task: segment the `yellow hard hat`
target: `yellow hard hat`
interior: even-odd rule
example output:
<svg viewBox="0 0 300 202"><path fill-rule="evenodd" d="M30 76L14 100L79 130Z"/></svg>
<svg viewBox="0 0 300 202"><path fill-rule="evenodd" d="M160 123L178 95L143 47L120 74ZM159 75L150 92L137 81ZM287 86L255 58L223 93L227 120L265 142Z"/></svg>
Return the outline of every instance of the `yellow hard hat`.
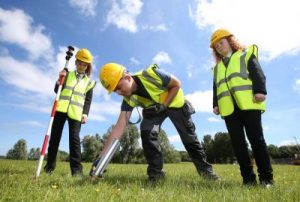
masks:
<svg viewBox="0 0 300 202"><path fill-rule="evenodd" d="M112 93L115 89L118 83L122 77L124 72L126 69L123 65L115 63L107 63L101 67L99 74L99 79L104 88L108 91L109 94Z"/></svg>
<svg viewBox="0 0 300 202"><path fill-rule="evenodd" d="M220 29L216 30L211 36L210 45L211 48L213 48L216 42L223 38L228 37L234 35L232 34L227 30L225 29Z"/></svg>
<svg viewBox="0 0 300 202"><path fill-rule="evenodd" d="M92 63L93 58L92 55L89 50L88 50L84 48L82 49L81 49L77 52L75 58L76 56L76 59L80 60L80 61L88 63Z"/></svg>

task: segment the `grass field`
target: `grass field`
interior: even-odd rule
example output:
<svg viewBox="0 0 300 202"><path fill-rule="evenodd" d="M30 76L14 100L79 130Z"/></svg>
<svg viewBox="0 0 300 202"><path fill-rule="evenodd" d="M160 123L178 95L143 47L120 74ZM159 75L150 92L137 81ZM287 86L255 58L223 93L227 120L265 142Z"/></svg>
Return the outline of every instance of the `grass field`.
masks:
<svg viewBox="0 0 300 202"><path fill-rule="evenodd" d="M109 201L180 201L184 202L197 201L252 201L266 201L270 202L277 201L300 201L300 166L284 165L273 165L276 184L273 188L268 189L261 186L249 187L242 186L238 165L214 165L215 172L221 177L221 181L208 181L198 176L192 163L167 164L163 167L166 172L166 179L158 184L152 184L147 181L146 170L146 165L138 165L110 164L109 169L104 178L93 181L87 176L91 163L83 164L85 176L83 178L75 177L71 177L70 173L69 164L64 162L58 162L57 168L52 175L47 175L42 172L40 178L35 180L34 175L37 164L35 161L22 161L0 160L0 201Z"/></svg>

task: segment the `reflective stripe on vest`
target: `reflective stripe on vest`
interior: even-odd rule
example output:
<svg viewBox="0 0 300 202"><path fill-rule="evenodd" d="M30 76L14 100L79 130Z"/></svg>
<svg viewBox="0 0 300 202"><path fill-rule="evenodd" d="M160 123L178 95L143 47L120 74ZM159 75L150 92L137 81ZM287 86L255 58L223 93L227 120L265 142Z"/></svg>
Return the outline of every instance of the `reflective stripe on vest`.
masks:
<svg viewBox="0 0 300 202"><path fill-rule="evenodd" d="M86 93L96 85L96 81L90 81L89 77L85 76L78 82L74 71L68 73L65 86L61 93L60 97L58 102L57 111L65 113L67 113L69 118L79 121L81 121L82 117L82 113L85 100Z"/></svg>
<svg viewBox="0 0 300 202"><path fill-rule="evenodd" d="M225 66L221 60L215 67L213 71L214 75L214 80L217 90L217 96L219 111L222 116L227 116L233 113L234 109L234 106L232 98L234 99L240 109L244 110L255 109L265 111L265 102L257 103L253 103L253 97L252 82L249 77L249 73L247 69L247 65L250 58L253 53L256 58L258 53L256 45L251 45L245 52L237 51L232 55L227 68Z"/></svg>
<svg viewBox="0 0 300 202"><path fill-rule="evenodd" d="M146 108L153 105L157 103L163 103L165 98L166 98L167 92L167 88L162 86L162 81L160 77L156 74L154 70L159 67L155 64L149 67L145 70L138 72L135 74L140 80L144 86L146 90L151 97L152 99L145 98L137 95L132 95L129 97L124 97L124 99L131 107L140 106ZM184 97L182 89L180 88L177 94L172 101L169 106L170 107L175 108L179 108L183 106L184 104Z"/></svg>

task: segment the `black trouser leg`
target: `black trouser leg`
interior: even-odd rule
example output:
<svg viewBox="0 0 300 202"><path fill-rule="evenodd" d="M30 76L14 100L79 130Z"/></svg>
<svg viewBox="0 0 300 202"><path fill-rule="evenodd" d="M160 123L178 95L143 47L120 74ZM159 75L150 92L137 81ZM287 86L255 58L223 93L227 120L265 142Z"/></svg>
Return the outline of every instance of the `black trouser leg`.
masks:
<svg viewBox="0 0 300 202"><path fill-rule="evenodd" d="M76 174L80 174L82 173L81 156L80 135L79 137L81 126L81 122L74 120L73 120L69 118L68 120L69 126L69 141L70 159L70 164L72 175Z"/></svg>
<svg viewBox="0 0 300 202"><path fill-rule="evenodd" d="M243 119L245 124L245 128L248 139L251 145L256 164L258 169L259 177L260 181L263 182L265 181L268 182L273 180L273 172L267 148L263 134L263 132L261 120L261 112L257 110L250 110L252 111L247 111L243 112Z"/></svg>
<svg viewBox="0 0 300 202"><path fill-rule="evenodd" d="M147 173L149 177L149 179L158 177L162 175L163 175L163 170L162 172L163 164L163 154L162 154L160 145L158 140L158 136L160 129L160 127L166 116L163 112L162 114L149 118L144 118L141 124L141 135L142 143L144 154L148 164Z"/></svg>
<svg viewBox="0 0 300 202"><path fill-rule="evenodd" d="M186 149L193 162L196 167L199 174L212 174L213 172L212 166L206 161L206 155L202 146L199 141L195 132L195 126L192 120L191 116L192 115L185 111L184 110L185 105L183 108L175 109L169 109L167 110L167 114L176 128L181 138L182 142Z"/></svg>
<svg viewBox="0 0 300 202"><path fill-rule="evenodd" d="M253 171L253 167L249 153L245 137L244 129L242 121L242 118L237 110L235 110L234 113L226 117L225 116L225 121L228 131L230 135L233 148L239 164L242 177L243 177L244 183L249 183L247 182L255 181L255 175Z"/></svg>
<svg viewBox="0 0 300 202"><path fill-rule="evenodd" d="M45 167L46 172L47 171L51 171L55 169L56 163L56 158L61 138L64 125L67 118L67 114L66 113L56 112L53 123L51 131L51 133L48 150L47 159L47 163Z"/></svg>

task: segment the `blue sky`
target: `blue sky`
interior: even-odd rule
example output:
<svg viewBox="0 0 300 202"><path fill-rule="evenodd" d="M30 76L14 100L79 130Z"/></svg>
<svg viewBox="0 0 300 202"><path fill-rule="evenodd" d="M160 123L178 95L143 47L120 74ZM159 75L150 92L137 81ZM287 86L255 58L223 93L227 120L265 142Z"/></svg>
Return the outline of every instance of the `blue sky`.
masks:
<svg viewBox="0 0 300 202"><path fill-rule="evenodd" d="M296 20L300 18L300 3L296 0L238 0L163 0L66 0L42 1L0 0L0 7L0 124L0 155L4 155L20 138L27 140L28 148L41 147L48 125L50 113L55 96L53 89L59 70L64 67L66 46L71 45L77 48L88 48L94 56L93 70L93 78L98 81L98 68L106 62L116 62L125 65L130 72L135 72L146 67L152 63L158 63L164 70L173 74L181 80L184 92L198 111L193 117L196 125L198 137L202 139L205 134L213 135L217 132L226 130L224 121L212 114L212 79L211 68L214 64L209 47L209 41L212 31L218 28L228 28L244 45L258 44L260 62L267 78L267 110L263 115L263 126L267 143L276 145L295 144L295 137L300 141L299 126L300 103L300 29ZM116 121L120 108L121 98L116 95L108 96L99 82L95 89L88 124L82 126L81 137L90 134L104 134L109 126ZM169 120L162 125L169 135L169 139L177 149L184 150L178 135ZM60 148L68 152L68 132L66 124ZM74 69L74 56L70 62L69 69ZM133 119L138 118L134 114Z"/></svg>

